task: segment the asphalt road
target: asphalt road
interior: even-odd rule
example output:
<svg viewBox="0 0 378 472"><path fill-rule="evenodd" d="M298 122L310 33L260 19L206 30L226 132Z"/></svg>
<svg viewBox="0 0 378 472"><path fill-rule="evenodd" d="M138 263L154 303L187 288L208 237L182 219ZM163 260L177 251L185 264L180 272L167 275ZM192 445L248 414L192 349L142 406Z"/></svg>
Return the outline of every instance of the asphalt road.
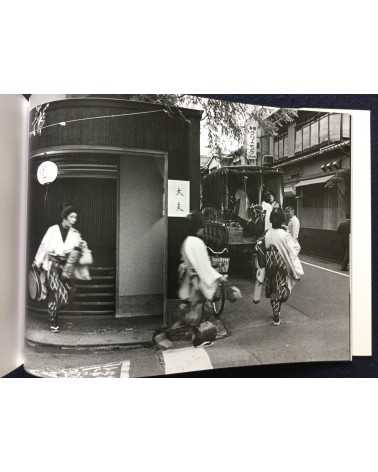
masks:
<svg viewBox="0 0 378 472"><path fill-rule="evenodd" d="M281 307L281 326L275 328L271 323L271 309L269 300L264 299L257 306L252 303L251 289L245 281L239 281L244 297L240 304L231 306L225 316L225 322L232 332L232 336L222 341L223 349L218 343L212 347L212 361L214 367L244 365L266 364L288 362L327 361L347 360L350 356L349 313L349 276L337 270L337 266L306 258L307 263L303 264L305 274L302 279L294 288L292 294L287 303Z"/></svg>
<svg viewBox="0 0 378 472"><path fill-rule="evenodd" d="M212 346L200 351L191 349L177 350L177 357L160 353L154 349L83 350L76 352L56 349L34 348L26 348L26 367L33 367L38 375L77 376L94 376L99 375L116 377L123 376L128 377L162 375L177 365L181 370L205 369L292 362L328 361L346 360L350 358L349 311L349 275L338 270L337 265L324 261L303 257L305 275L295 287L290 298L281 311L281 326L276 327L271 324L271 309L269 300L264 299L257 305L252 303L252 284L247 279L232 280L242 290L243 299L233 304L226 302L223 320L231 335L227 338L218 341Z"/></svg>

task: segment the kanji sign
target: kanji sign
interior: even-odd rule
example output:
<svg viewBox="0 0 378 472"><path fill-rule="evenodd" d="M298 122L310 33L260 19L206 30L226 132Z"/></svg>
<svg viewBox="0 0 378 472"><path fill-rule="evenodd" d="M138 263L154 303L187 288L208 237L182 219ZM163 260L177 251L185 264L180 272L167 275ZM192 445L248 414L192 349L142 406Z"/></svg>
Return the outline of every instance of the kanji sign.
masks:
<svg viewBox="0 0 378 472"><path fill-rule="evenodd" d="M168 180L168 217L185 217L189 214L190 210L190 181Z"/></svg>
<svg viewBox="0 0 378 472"><path fill-rule="evenodd" d="M257 128L256 126L252 126L249 133L249 145L247 149L247 155L248 159L251 159L256 160L257 156Z"/></svg>

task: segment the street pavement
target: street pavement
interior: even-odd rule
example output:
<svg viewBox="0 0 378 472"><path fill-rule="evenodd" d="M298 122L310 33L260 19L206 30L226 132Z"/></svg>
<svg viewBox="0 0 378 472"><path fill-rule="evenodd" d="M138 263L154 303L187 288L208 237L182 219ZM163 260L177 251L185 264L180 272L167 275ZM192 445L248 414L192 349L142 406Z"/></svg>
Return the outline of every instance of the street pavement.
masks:
<svg viewBox="0 0 378 472"><path fill-rule="evenodd" d="M179 345L174 349L163 351L154 348L135 347L134 349L121 346L115 349L91 349L76 351L43 346L25 347L25 368L35 375L53 377L136 377L155 376L173 373L241 366L318 361L341 361L350 359L349 274L340 271L338 265L325 260L303 256L302 258L305 274L302 279L295 287L287 303L283 305L281 312L281 326L276 327L271 324L271 309L269 300L264 299L256 306L252 301L252 283L245 279L233 279L232 282L240 288L243 294L243 299L233 304L227 302L222 319L230 335L208 347L194 348L188 345Z"/></svg>

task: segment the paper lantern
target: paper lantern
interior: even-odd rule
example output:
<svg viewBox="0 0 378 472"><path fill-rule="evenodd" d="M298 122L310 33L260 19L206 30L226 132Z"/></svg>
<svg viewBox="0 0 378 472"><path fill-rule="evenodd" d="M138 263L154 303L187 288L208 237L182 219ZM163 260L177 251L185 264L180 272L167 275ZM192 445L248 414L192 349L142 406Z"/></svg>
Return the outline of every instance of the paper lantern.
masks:
<svg viewBox="0 0 378 472"><path fill-rule="evenodd" d="M57 165L53 162L49 161L45 161L39 165L37 172L37 176L38 182L42 185L50 184L56 180L58 173L58 169Z"/></svg>

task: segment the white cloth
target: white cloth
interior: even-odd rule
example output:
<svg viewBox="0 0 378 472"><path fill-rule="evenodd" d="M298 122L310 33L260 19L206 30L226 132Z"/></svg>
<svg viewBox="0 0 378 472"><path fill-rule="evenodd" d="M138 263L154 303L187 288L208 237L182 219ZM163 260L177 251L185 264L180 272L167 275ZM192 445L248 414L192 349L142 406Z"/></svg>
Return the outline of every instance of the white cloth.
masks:
<svg viewBox="0 0 378 472"><path fill-rule="evenodd" d="M300 223L298 218L295 215L289 220L288 225L288 231L295 240L298 240L300 229Z"/></svg>
<svg viewBox="0 0 378 472"><path fill-rule="evenodd" d="M38 250L35 256L34 262L38 267L42 267L44 270L48 271L50 267L49 266L48 254L52 253L56 255L63 256L70 252L81 243L81 234L75 229L71 227L68 231L67 236L65 241L63 241L62 235L58 224L48 228L42 240Z"/></svg>
<svg viewBox="0 0 378 472"><path fill-rule="evenodd" d="M199 288L206 299L212 299L215 294L217 286L217 281L223 276L213 268L210 261L206 246L200 238L193 236L188 236L185 240L182 246L181 251L182 260L186 269L186 273L179 290L179 298L185 300L190 297L191 281L190 276L193 271L198 275L199 283Z"/></svg>
<svg viewBox="0 0 378 472"><path fill-rule="evenodd" d="M273 208L271 204L264 201L263 201L261 206L265 212L265 231L271 228L272 228L272 226L270 222L270 216Z"/></svg>
<svg viewBox="0 0 378 472"><path fill-rule="evenodd" d="M239 203L239 207L238 216L244 220L248 220L249 219L248 210L250 205L249 203L249 199L247 194L243 189L239 189L236 193L235 195L235 199L240 202Z"/></svg>
<svg viewBox="0 0 378 472"><path fill-rule="evenodd" d="M267 250L272 244L276 247L286 264L289 273L288 284L290 291L294 287L295 281L299 280L304 274L303 268L297 254L296 246L296 242L288 232L282 229L269 229L265 236L265 245Z"/></svg>

